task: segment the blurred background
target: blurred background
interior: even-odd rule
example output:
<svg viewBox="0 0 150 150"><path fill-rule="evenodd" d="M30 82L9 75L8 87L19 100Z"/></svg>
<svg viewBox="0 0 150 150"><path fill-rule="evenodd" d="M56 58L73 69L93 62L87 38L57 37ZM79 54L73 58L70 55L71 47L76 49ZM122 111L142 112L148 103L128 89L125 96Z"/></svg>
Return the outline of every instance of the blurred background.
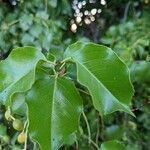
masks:
<svg viewBox="0 0 150 150"><path fill-rule="evenodd" d="M91 130L93 141L98 144L103 141L117 139L126 144L127 150L148 150L150 145L150 66L150 0L31 0L0 0L0 60L5 59L14 47L29 45L37 47L43 51L43 53L51 52L56 56L64 51L67 46L79 40L84 41L90 41L111 47L124 61L129 67L131 74L131 79L135 89L135 94L132 101L133 104L132 109L137 118L133 118L126 114L117 112L104 118L104 122L101 124L101 118L99 118L97 113L92 107L90 102L86 101L90 97L85 95L85 110ZM0 106L0 149L9 150L19 150L23 146L17 143L16 138L18 134L4 118L5 107ZM77 142L80 150L93 150L95 149L94 145L88 145L86 125L82 120L81 123L80 134L76 137L71 138L77 138ZM61 149L78 149L77 145L70 140L66 142L66 145ZM105 128L103 136L98 136L102 129L101 125ZM33 145L29 139L28 149L33 149ZM92 121L94 117L96 121Z"/></svg>

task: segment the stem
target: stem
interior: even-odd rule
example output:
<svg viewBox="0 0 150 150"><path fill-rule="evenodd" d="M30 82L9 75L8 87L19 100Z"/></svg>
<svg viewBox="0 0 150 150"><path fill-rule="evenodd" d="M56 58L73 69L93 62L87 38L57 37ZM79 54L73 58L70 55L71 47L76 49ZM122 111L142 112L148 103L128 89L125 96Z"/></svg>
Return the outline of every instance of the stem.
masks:
<svg viewBox="0 0 150 150"><path fill-rule="evenodd" d="M7 109L8 110L10 114L10 118L14 121L15 119L11 114L11 110L9 105Z"/></svg>
<svg viewBox="0 0 150 150"><path fill-rule="evenodd" d="M66 74L68 73L64 73L64 74L60 76L62 77L66 76Z"/></svg>
<svg viewBox="0 0 150 150"><path fill-rule="evenodd" d="M91 139L90 138L91 145L92 143L94 147L98 150L99 150L99 146ZM89 140L89 137L85 136L87 135L82 135L83 137L84 138Z"/></svg>
<svg viewBox="0 0 150 150"><path fill-rule="evenodd" d="M24 149L22 150L27 150L27 137L26 138L24 145ZM27 133L25 133L26 135L27 136Z"/></svg>
<svg viewBox="0 0 150 150"><path fill-rule="evenodd" d="M79 91L85 94L90 96L91 95L87 92L79 88L77 88Z"/></svg>
<svg viewBox="0 0 150 150"><path fill-rule="evenodd" d="M84 112L82 112L82 114L86 124L88 133L88 138L89 142L88 142L90 146L91 140L91 133L89 124L86 116Z"/></svg>
<svg viewBox="0 0 150 150"><path fill-rule="evenodd" d="M100 134L99 127L99 117L98 115L97 125L97 129L96 140L96 144L98 144L99 132Z"/></svg>
<svg viewBox="0 0 150 150"><path fill-rule="evenodd" d="M45 0L45 11L47 12L48 3L47 0Z"/></svg>
<svg viewBox="0 0 150 150"><path fill-rule="evenodd" d="M69 58L66 58L60 62L62 63L66 62L71 61L71 57L67 57Z"/></svg>
<svg viewBox="0 0 150 150"><path fill-rule="evenodd" d="M8 28L9 27L19 22L19 20L15 20L11 22L8 24Z"/></svg>
<svg viewBox="0 0 150 150"><path fill-rule="evenodd" d="M146 102L142 105L137 108L132 109L132 112L139 110L146 105L149 105L150 104L150 100Z"/></svg>
<svg viewBox="0 0 150 150"><path fill-rule="evenodd" d="M28 140L27 135L28 131L28 127L29 123L28 125L28 120L27 120L24 125L23 133L25 130L26 139L24 145L24 149L22 150L27 150L27 138Z"/></svg>
<svg viewBox="0 0 150 150"><path fill-rule="evenodd" d="M24 122L24 127L23 132L27 130L28 125L28 121L26 120L25 124Z"/></svg>
<svg viewBox="0 0 150 150"><path fill-rule="evenodd" d="M33 150L37 150L36 147L36 142L33 142Z"/></svg>
<svg viewBox="0 0 150 150"><path fill-rule="evenodd" d="M77 150L79 149L79 145L77 139L75 142L75 146Z"/></svg>
<svg viewBox="0 0 150 150"><path fill-rule="evenodd" d="M48 60L45 62L47 62L53 65L56 65L56 63Z"/></svg>
<svg viewBox="0 0 150 150"><path fill-rule="evenodd" d="M53 68L54 75L57 75L57 73L54 67Z"/></svg>
<svg viewBox="0 0 150 150"><path fill-rule="evenodd" d="M100 121L101 127L101 139L104 140L104 123L102 115L99 114Z"/></svg>
<svg viewBox="0 0 150 150"><path fill-rule="evenodd" d="M16 119L11 115L12 116L10 116L13 121Z"/></svg>
<svg viewBox="0 0 150 150"><path fill-rule="evenodd" d="M55 76L57 73L55 69L56 63L57 62L47 61L48 63L53 65L52 68L52 69L54 73Z"/></svg>
<svg viewBox="0 0 150 150"><path fill-rule="evenodd" d="M130 4L132 3L129 1L126 6L125 9L123 21L124 23L127 19L127 16Z"/></svg>
<svg viewBox="0 0 150 150"><path fill-rule="evenodd" d="M61 70L65 64L65 62L63 62L59 69Z"/></svg>

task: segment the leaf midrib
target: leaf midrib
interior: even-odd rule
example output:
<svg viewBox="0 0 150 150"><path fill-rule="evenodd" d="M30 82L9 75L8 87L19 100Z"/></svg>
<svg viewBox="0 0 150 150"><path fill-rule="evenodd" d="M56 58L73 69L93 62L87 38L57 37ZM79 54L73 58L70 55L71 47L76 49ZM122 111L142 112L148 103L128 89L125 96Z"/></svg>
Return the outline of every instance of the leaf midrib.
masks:
<svg viewBox="0 0 150 150"><path fill-rule="evenodd" d="M74 60L83 67L98 83L100 83L101 86L114 98L115 98L116 101L126 109L126 106L125 108L124 103L122 105L122 102L121 102L108 90L103 83L99 81L95 75L93 75L93 73L89 71L86 67L79 62L80 61Z"/></svg>
<svg viewBox="0 0 150 150"><path fill-rule="evenodd" d="M51 131L50 135L51 137L51 150L53 147L53 142L52 129L52 122L53 116L54 102L56 89L57 80L57 76L56 76L52 79L54 79L54 86L53 91L52 102L51 115L51 129L50 127Z"/></svg>

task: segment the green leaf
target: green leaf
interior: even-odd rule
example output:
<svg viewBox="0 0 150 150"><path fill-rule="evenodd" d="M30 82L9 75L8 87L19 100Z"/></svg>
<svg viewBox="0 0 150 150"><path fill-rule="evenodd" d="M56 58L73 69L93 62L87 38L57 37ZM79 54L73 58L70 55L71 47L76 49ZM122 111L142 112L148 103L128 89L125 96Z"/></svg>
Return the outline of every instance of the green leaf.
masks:
<svg viewBox="0 0 150 150"><path fill-rule="evenodd" d="M25 116L27 111L27 107L26 106L24 93L16 93L10 98L12 98L11 101L12 102L11 107L11 111L14 113L12 114L16 114L20 115Z"/></svg>
<svg viewBox="0 0 150 150"><path fill-rule="evenodd" d="M111 140L118 139L118 140L122 138L124 133L124 129L123 126L114 125L110 125L112 126L107 127L105 133L104 132L106 139Z"/></svg>
<svg viewBox="0 0 150 150"><path fill-rule="evenodd" d="M119 142L120 141L114 140L113 141L109 141L102 143L100 150L125 150L125 149L124 145Z"/></svg>
<svg viewBox="0 0 150 150"><path fill-rule="evenodd" d="M76 135L77 134L73 133L72 134L68 136L68 137L64 142L65 145L73 145L74 143L77 139Z"/></svg>
<svg viewBox="0 0 150 150"><path fill-rule="evenodd" d="M37 17L39 17L41 19L47 20L49 16L49 13L48 15L46 11L37 11L36 16Z"/></svg>
<svg viewBox="0 0 150 150"><path fill-rule="evenodd" d="M64 78L56 77L49 77L49 76L42 73L38 73L39 78L36 81L31 90L27 93L26 100L28 106L29 126L29 132L32 139L39 143L41 149L46 150L57 150L69 137L74 132L78 129L79 116L82 110L82 101L73 83L69 80Z"/></svg>
<svg viewBox="0 0 150 150"><path fill-rule="evenodd" d="M15 93L20 92L24 92L31 88L31 87L34 82L35 74L35 70L37 63L41 60L45 60L45 58L43 54L38 50L36 48L30 47L25 47L21 48L17 48L13 50L6 60L2 61L0 64L0 103L7 104L5 105L10 105L11 101L11 96Z"/></svg>
<svg viewBox="0 0 150 150"><path fill-rule="evenodd" d="M27 31L29 29L33 22L33 18L29 15L24 14L24 15L21 16L19 20L20 26L24 31Z"/></svg>
<svg viewBox="0 0 150 150"><path fill-rule="evenodd" d="M0 124L0 138L3 136L7 134L7 130L6 126L5 126L2 124Z"/></svg>
<svg viewBox="0 0 150 150"><path fill-rule="evenodd" d="M55 0L50 0L49 2L50 6L53 6L51 7L56 8L57 6L57 2L58 4L57 0L53 1Z"/></svg>
<svg viewBox="0 0 150 150"><path fill-rule="evenodd" d="M140 83L145 82L149 82L150 80L150 62L148 61L139 61L132 63L132 65L130 66L131 78L134 83L135 81L138 82L142 82Z"/></svg>
<svg viewBox="0 0 150 150"><path fill-rule="evenodd" d="M27 45L31 45L33 43L34 39L34 37L33 36L26 33L22 36L21 42L22 44Z"/></svg>
<svg viewBox="0 0 150 150"><path fill-rule="evenodd" d="M98 44L78 42L68 47L65 53L65 58L67 58L71 57L72 61L76 62L77 68L77 78L78 82L87 87L92 97L94 106L99 112L103 115L109 114L115 111L123 111L133 115L128 106L130 104L133 93L133 88L130 81L129 72L127 67L118 57L111 49L104 46L98 45Z"/></svg>
<svg viewBox="0 0 150 150"><path fill-rule="evenodd" d="M140 145L135 143L133 144L132 142L130 145L129 143L126 147L126 150L142 150L141 145L140 143Z"/></svg>

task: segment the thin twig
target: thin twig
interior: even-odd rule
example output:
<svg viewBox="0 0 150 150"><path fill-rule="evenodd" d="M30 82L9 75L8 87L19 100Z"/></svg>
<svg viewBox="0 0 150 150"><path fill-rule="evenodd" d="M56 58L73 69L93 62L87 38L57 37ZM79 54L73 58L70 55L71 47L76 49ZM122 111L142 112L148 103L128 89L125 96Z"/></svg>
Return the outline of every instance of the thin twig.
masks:
<svg viewBox="0 0 150 150"><path fill-rule="evenodd" d="M77 88L79 91L85 94L90 96L90 93L87 92L79 88Z"/></svg>
<svg viewBox="0 0 150 150"><path fill-rule="evenodd" d="M139 109L145 106L145 105L150 104L150 100L146 102L142 105L137 108L132 109L132 112L139 110L141 110Z"/></svg>
<svg viewBox="0 0 150 150"><path fill-rule="evenodd" d="M27 136L28 130L27 128L25 132L26 138L24 145L24 149L22 150L27 150L27 138L28 140Z"/></svg>
<svg viewBox="0 0 150 150"><path fill-rule="evenodd" d="M83 117L85 121L87 127L88 135L89 142L88 142L90 146L91 140L91 133L89 124L86 116L84 112L82 112Z"/></svg>
<svg viewBox="0 0 150 150"><path fill-rule="evenodd" d="M104 140L104 123L102 115L99 114L100 122L101 127L100 125L101 128L101 139Z"/></svg>
<svg viewBox="0 0 150 150"><path fill-rule="evenodd" d="M47 0L45 0L45 12L47 12L48 4Z"/></svg>
<svg viewBox="0 0 150 150"><path fill-rule="evenodd" d="M90 143L93 144L94 147L98 150L99 150L99 146L91 139L90 138ZM89 140L89 137L85 135L81 135L84 136L82 137Z"/></svg>
<svg viewBox="0 0 150 150"><path fill-rule="evenodd" d="M98 117L97 124L97 128L96 139L96 143L98 146L98 140L100 132L99 127L99 115Z"/></svg>
<svg viewBox="0 0 150 150"><path fill-rule="evenodd" d="M28 125L28 120L26 120L26 123L25 121L23 132L25 132L26 138L24 145L24 149L22 150L27 150L27 141L28 137L27 136L28 132L28 128L29 124Z"/></svg>
<svg viewBox="0 0 150 150"><path fill-rule="evenodd" d="M11 22L8 24L8 28L9 27L19 22L19 20L15 20Z"/></svg>
<svg viewBox="0 0 150 150"><path fill-rule="evenodd" d="M64 66L64 65L67 63L63 62L59 69L61 70Z"/></svg>
<svg viewBox="0 0 150 150"><path fill-rule="evenodd" d="M75 142L75 146L77 150L79 149L79 145L77 139Z"/></svg>
<svg viewBox="0 0 150 150"><path fill-rule="evenodd" d="M33 150L37 150L36 147L36 142L33 142Z"/></svg>
<svg viewBox="0 0 150 150"><path fill-rule="evenodd" d="M71 61L71 57L67 57L69 58L65 58L65 59L61 61L61 64L65 62Z"/></svg>
<svg viewBox="0 0 150 150"><path fill-rule="evenodd" d="M126 6L125 9L123 21L124 23L127 19L127 18L129 7L131 3L130 1L129 1Z"/></svg>
<svg viewBox="0 0 150 150"><path fill-rule="evenodd" d="M55 66L56 64L57 63L47 60L46 62Z"/></svg>

